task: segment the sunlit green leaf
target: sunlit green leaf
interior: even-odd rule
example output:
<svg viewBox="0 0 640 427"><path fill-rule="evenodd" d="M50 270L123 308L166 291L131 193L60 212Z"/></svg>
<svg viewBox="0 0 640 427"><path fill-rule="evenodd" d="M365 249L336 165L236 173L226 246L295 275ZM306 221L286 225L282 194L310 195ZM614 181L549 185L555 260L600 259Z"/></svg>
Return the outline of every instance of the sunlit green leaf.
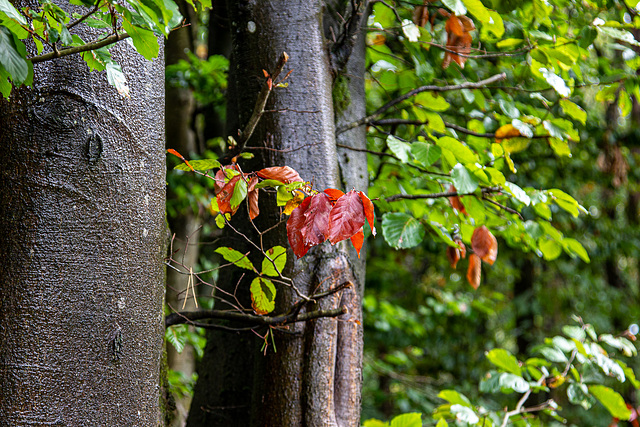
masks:
<svg viewBox="0 0 640 427"><path fill-rule="evenodd" d="M250 270L255 271L255 269L253 265L245 255L240 252L229 247L219 247L214 251L219 254L227 261L237 266L238 267Z"/></svg>
<svg viewBox="0 0 640 427"><path fill-rule="evenodd" d="M407 214L398 212L394 213L387 213L382 216L382 229L383 235L388 244L396 248L410 248L416 246L424 239L425 231L423 225L413 217Z"/></svg>
<svg viewBox="0 0 640 427"><path fill-rule="evenodd" d="M627 407L625 402L622 396L611 388L601 385L593 385L588 387L590 393L597 398L613 417L623 420L627 420L631 417L631 412Z"/></svg>

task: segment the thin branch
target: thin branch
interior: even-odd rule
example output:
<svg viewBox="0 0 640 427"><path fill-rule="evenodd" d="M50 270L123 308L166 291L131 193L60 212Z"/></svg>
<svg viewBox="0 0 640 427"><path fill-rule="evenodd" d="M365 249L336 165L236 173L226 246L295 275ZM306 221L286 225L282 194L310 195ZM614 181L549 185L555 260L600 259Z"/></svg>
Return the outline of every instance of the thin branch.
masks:
<svg viewBox="0 0 640 427"><path fill-rule="evenodd" d="M351 147L346 145L340 144L336 144L337 147L348 149L354 151L361 152L365 152L370 154L379 156L383 157L385 156L390 157L399 161L402 161L398 157L393 154L389 153L379 152L371 150L361 148ZM406 165L410 167L414 168L422 172L434 175L443 176L449 176L449 174L437 172L430 171L413 164L407 163Z"/></svg>
<svg viewBox="0 0 640 427"><path fill-rule="evenodd" d="M527 53L535 47L525 47L515 51L509 52L495 52L479 54L464 54L437 43L431 42L426 42L424 43L438 48L443 50L457 55L461 57L476 59L483 59L503 57L519 56Z"/></svg>
<svg viewBox="0 0 640 427"><path fill-rule="evenodd" d="M123 32L108 37L100 41L89 43L79 46L71 47L32 57L26 59L34 63L38 63L79 53L99 49L130 37L127 33Z"/></svg>
<svg viewBox="0 0 640 427"><path fill-rule="evenodd" d="M525 220L521 213L516 210L501 204L498 202L483 195L483 200L484 200L492 204L493 204L503 210L510 213L515 214L519 217L519 219L523 221Z"/></svg>
<svg viewBox="0 0 640 427"><path fill-rule="evenodd" d="M409 195L411 194L398 194L387 197L384 201L391 202L404 199L412 200L427 199L432 199L452 197L461 196L471 195L475 193L443 192L442 192L441 193L419 194ZM503 191L498 187L488 187L486 188L482 188L481 190L483 194L486 194Z"/></svg>
<svg viewBox="0 0 640 427"><path fill-rule="evenodd" d="M179 324L191 324L198 320L211 319L236 321L237 322L249 324L256 326L282 325L326 317L337 317L348 312L347 307L339 307L341 308L326 310L320 310L299 314L294 314L275 316L262 316L228 311L214 310L206 310L190 312L181 312L169 314L165 319L165 326L167 327Z"/></svg>
<svg viewBox="0 0 640 427"><path fill-rule="evenodd" d="M238 147L237 151L242 151L244 147L254 131L257 124L264 113L264 109L270 94L275 86L277 85L276 80L279 75L282 71L289 58L287 53L283 51L273 72L266 79L256 101L253 112L246 126L239 134Z"/></svg>
<svg viewBox="0 0 640 427"><path fill-rule="evenodd" d="M98 11L101 5L102 1L103 0L98 0L96 3L95 7L84 15L79 18L75 21L71 23L67 24L67 29L71 30L70 29L79 24L92 15Z"/></svg>
<svg viewBox="0 0 640 427"><path fill-rule="evenodd" d="M456 90L481 88L492 83L506 79L506 73L501 73L477 82L465 82L460 84L454 85L439 86L431 85L419 87L408 92L403 95L390 101L381 107L372 114L368 116L337 129L335 134L340 134L351 129L368 124L380 117L385 112L396 105L422 92L428 91L441 92Z"/></svg>

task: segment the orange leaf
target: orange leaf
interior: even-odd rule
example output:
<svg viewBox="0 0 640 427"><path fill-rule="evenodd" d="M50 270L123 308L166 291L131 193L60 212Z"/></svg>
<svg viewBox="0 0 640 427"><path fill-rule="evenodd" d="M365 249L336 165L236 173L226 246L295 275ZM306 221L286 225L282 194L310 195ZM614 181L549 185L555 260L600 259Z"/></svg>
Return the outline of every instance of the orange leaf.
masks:
<svg viewBox="0 0 640 427"><path fill-rule="evenodd" d="M455 247L449 246L448 245L446 252L447 257L452 268L455 269L459 260L461 259L460 249Z"/></svg>
<svg viewBox="0 0 640 427"><path fill-rule="evenodd" d="M323 191L329 196L332 206L338 199L344 195L344 194L345 193L338 189L337 189L328 188Z"/></svg>
<svg viewBox="0 0 640 427"><path fill-rule="evenodd" d="M459 212L467 216L468 216L468 214L459 196L451 196L453 197L449 197L449 199L451 206ZM452 184L449 188L449 192L457 192L457 190Z"/></svg>
<svg viewBox="0 0 640 427"><path fill-rule="evenodd" d="M363 245L364 239L364 234L362 228L361 228L359 232L352 236L350 239L353 245L357 252L358 256L359 259L360 257L360 252Z"/></svg>
<svg viewBox="0 0 640 427"><path fill-rule="evenodd" d="M498 246L497 240L489 230L484 225L475 229L472 236L471 241L473 251L484 261L492 266L497 258Z"/></svg>
<svg viewBox="0 0 640 427"><path fill-rule="evenodd" d="M174 155L178 157L183 160L184 160L184 157L178 152L174 149L167 149L166 151L169 153Z"/></svg>
<svg viewBox="0 0 640 427"><path fill-rule="evenodd" d="M455 240L459 247L460 253L461 258L466 258L466 247L464 244L461 240Z"/></svg>
<svg viewBox="0 0 640 427"><path fill-rule="evenodd" d="M248 183L247 194L247 198L249 206L249 215L251 220L255 219L259 214L259 208L258 204L259 196L259 191L255 187L258 182L258 177L252 177Z"/></svg>
<svg viewBox="0 0 640 427"><path fill-rule="evenodd" d="M469 264L467 274L467 279L469 283L474 289L478 289L481 281L481 261L479 257L475 254L471 254L469 258Z"/></svg>
<svg viewBox="0 0 640 427"><path fill-rule="evenodd" d="M241 179L241 175L236 175L226 184L224 186L217 195L218 205L220 212L224 214L229 213L233 215L237 211L237 207L233 210L230 202L234 192L236 183Z"/></svg>
<svg viewBox="0 0 640 427"><path fill-rule="evenodd" d="M461 55L468 55L471 50L472 38L470 33L475 27L472 20L465 16L454 16L450 16L445 25L445 29L447 33L447 46L448 51L446 51L443 64L443 68L447 68L452 61L456 62L462 69L468 57Z"/></svg>
<svg viewBox="0 0 640 427"><path fill-rule="evenodd" d="M364 213L367 220L368 221L372 231L372 234L375 238L376 232L374 222L374 206L370 199L362 192L358 192L358 193L362 201L364 209Z"/></svg>
<svg viewBox="0 0 640 427"><path fill-rule="evenodd" d="M418 26L424 27L429 20L429 16L428 9L426 6L417 6L414 11L413 16L413 22Z"/></svg>
<svg viewBox="0 0 640 427"><path fill-rule="evenodd" d="M504 139L508 139L509 138L522 136L519 130L511 124L507 124L502 126L495 131L495 137L496 143L502 143Z"/></svg>
<svg viewBox="0 0 640 427"><path fill-rule="evenodd" d="M386 41L386 39L385 35L381 34L376 34L371 42L371 45L377 46L384 45Z"/></svg>
<svg viewBox="0 0 640 427"><path fill-rule="evenodd" d="M258 176L264 179L273 179L279 181L283 183L288 184L292 182L303 182L302 178L301 178L297 172L288 166L282 166L280 167L273 167L265 168L261 170L256 172Z"/></svg>

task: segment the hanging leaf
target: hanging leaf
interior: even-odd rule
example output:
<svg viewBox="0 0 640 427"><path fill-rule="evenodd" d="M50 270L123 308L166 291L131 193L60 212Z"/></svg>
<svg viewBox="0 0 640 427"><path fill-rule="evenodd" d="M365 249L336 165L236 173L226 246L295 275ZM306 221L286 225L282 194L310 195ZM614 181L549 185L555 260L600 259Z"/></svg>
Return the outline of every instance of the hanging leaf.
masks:
<svg viewBox="0 0 640 427"><path fill-rule="evenodd" d="M358 232L365 222L364 208L363 203L357 191L352 190L337 200L330 213L330 219L328 239L334 244L338 242L349 238Z"/></svg>
<svg viewBox="0 0 640 427"><path fill-rule="evenodd" d="M360 252L363 245L364 239L364 235L362 227L357 233L350 238L351 241L358 254L358 258L360 258Z"/></svg>
<svg viewBox="0 0 640 427"><path fill-rule="evenodd" d="M453 61L463 68L467 60L466 56L459 55L468 55L471 51L472 37L469 33L476 28L472 20L465 16L457 16L451 15L444 26L447 33L447 46L448 51L445 52L443 67L446 69L450 64Z"/></svg>
<svg viewBox="0 0 640 427"><path fill-rule="evenodd" d="M187 163L183 158L184 163L179 164L173 168L176 170L180 170L187 171L191 170L204 171L221 167L221 164L215 159L210 159L192 160ZM175 152L175 150L170 149L166 151L171 150Z"/></svg>
<svg viewBox="0 0 640 427"><path fill-rule="evenodd" d="M474 289L478 289L481 281L481 261L479 257L475 253L470 255L469 260L469 264L467 274L467 278L468 282Z"/></svg>
<svg viewBox="0 0 640 427"><path fill-rule="evenodd" d="M234 264L238 267L254 271L256 271L253 265L249 259L245 255L238 251L232 248L228 247L219 247L214 251L219 254L227 261Z"/></svg>
<svg viewBox="0 0 640 427"><path fill-rule="evenodd" d="M468 216L468 214L464 206L461 201L461 198L458 196L453 196L448 198L452 207L462 214L466 216ZM452 184L449 188L449 192L457 192L457 189Z"/></svg>
<svg viewBox="0 0 640 427"><path fill-rule="evenodd" d="M301 178L297 172L288 166L282 166L280 167L275 167L265 168L258 171L256 173L258 176L264 179L270 179L279 181L285 184L288 184L294 182L303 182L302 178Z"/></svg>
<svg viewBox="0 0 640 427"><path fill-rule="evenodd" d="M248 190L247 198L249 206L249 215L251 220L255 219L260 213L259 208L258 202L259 198L259 192L256 186L259 181L257 177L252 177L249 182L247 192Z"/></svg>
<svg viewBox="0 0 640 427"><path fill-rule="evenodd" d="M483 226L476 228L473 233L471 240L472 248L475 254L483 260L491 265L493 265L497 257L498 247L497 240L484 224Z"/></svg>
<svg viewBox="0 0 640 427"><path fill-rule="evenodd" d="M304 238L300 230L301 230L304 225L306 219L304 214L306 211L311 201L311 197L304 199L298 208L294 209L287 222L287 235L289 243L295 255L299 258L306 254L311 246L305 245Z"/></svg>
<svg viewBox="0 0 640 427"><path fill-rule="evenodd" d="M305 246L315 246L325 241L329 235L330 231L330 215L332 208L329 196L324 193L318 193L310 198L310 203L304 213L304 223L300 230Z"/></svg>
<svg viewBox="0 0 640 427"><path fill-rule="evenodd" d="M274 284L268 279L261 277L256 277L252 282L250 286L250 290L253 310L259 315L265 315L271 312L275 307L275 302L276 290Z"/></svg>
<svg viewBox="0 0 640 427"><path fill-rule="evenodd" d="M235 175L229 182L225 184L217 195L218 205L221 213L225 213L234 214L236 211L239 204L232 206L231 202L234 192L236 184L240 181L241 177L240 175ZM246 189L246 183L245 185L245 191Z"/></svg>
<svg viewBox="0 0 640 427"><path fill-rule="evenodd" d="M421 223L412 216L405 213L396 212L383 215L382 220L382 232L385 239L390 245L397 249L404 248L410 248L418 245L424 239L425 231Z"/></svg>
<svg viewBox="0 0 640 427"><path fill-rule="evenodd" d="M447 245L446 253L447 257L452 268L455 269L457 266L457 264L461 257L460 254L460 249L456 247L448 246Z"/></svg>
<svg viewBox="0 0 640 427"><path fill-rule="evenodd" d="M594 385L588 387L590 393L597 398L610 413L614 417L624 420L628 420L631 416L631 412L627 406L622 396L612 389L601 385Z"/></svg>
<svg viewBox="0 0 640 427"><path fill-rule="evenodd" d="M262 262L262 275L272 276L276 277L280 276L278 272L282 273L286 263L286 249L281 246L274 246L274 247L266 251L266 256Z"/></svg>
<svg viewBox="0 0 640 427"><path fill-rule="evenodd" d="M363 204L364 212L366 218L371 228L372 234L375 237L377 233L375 228L374 221L374 206L370 199L362 192L360 190L358 193L361 199Z"/></svg>
<svg viewBox="0 0 640 427"><path fill-rule="evenodd" d="M520 131L511 124L506 124L497 129L495 133L495 139L498 144L502 143L504 139L522 136L521 135Z"/></svg>

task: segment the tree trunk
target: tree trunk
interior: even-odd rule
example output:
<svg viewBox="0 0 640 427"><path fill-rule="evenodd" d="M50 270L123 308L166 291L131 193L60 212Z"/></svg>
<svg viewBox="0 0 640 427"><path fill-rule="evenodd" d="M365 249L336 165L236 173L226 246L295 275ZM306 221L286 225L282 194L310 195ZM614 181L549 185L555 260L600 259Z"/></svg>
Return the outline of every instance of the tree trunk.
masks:
<svg viewBox="0 0 640 427"><path fill-rule="evenodd" d="M163 60L148 62L124 43L111 51L122 67L131 89L131 99L124 98L108 85L105 73L90 73L80 57L69 57L35 65L35 88L16 91L10 102L0 100L0 259L0 390L0 418L2 425L67 425L150 426L163 425L159 381L163 343L164 258L167 237L164 214L165 194Z"/></svg>
<svg viewBox="0 0 640 427"><path fill-rule="evenodd" d="M361 299L364 257L358 262L354 251L342 243L335 246L325 243L310 250L306 256L294 262L295 255L289 250L287 272L302 292L308 295L350 280L354 286L321 301L313 308L327 309L345 306L349 312L337 319L327 318L291 326L287 332L275 331L276 353L270 347L266 357L259 353L254 336L210 334L189 420L189 426L229 425L229 420L238 425L291 426L359 426L362 344ZM362 53L346 68L358 74L352 80L344 79L344 92L351 90L351 105L348 101L335 113L332 96L333 78L323 25L323 2L309 1L271 2L262 0L249 2L228 2L232 25L233 45L229 87L236 91L228 110L230 134L235 135L234 129L244 126L251 114L262 82L262 69L272 70L281 53L286 51L291 58L284 72L293 69L286 88L277 88L266 108L272 112L264 115L248 145L265 149L253 151L264 157L262 166L287 165L296 170L318 190L329 188L366 189L366 157L344 153L340 163L348 167L340 176L334 121L349 121L349 115L364 115L364 57ZM279 287L276 311L285 309L299 299L291 289ZM278 244L288 247L285 228L284 224L265 237L265 248ZM265 226L274 224L280 219L275 208L264 212L261 207L261 220ZM363 130L341 137L363 147L364 134Z"/></svg>

